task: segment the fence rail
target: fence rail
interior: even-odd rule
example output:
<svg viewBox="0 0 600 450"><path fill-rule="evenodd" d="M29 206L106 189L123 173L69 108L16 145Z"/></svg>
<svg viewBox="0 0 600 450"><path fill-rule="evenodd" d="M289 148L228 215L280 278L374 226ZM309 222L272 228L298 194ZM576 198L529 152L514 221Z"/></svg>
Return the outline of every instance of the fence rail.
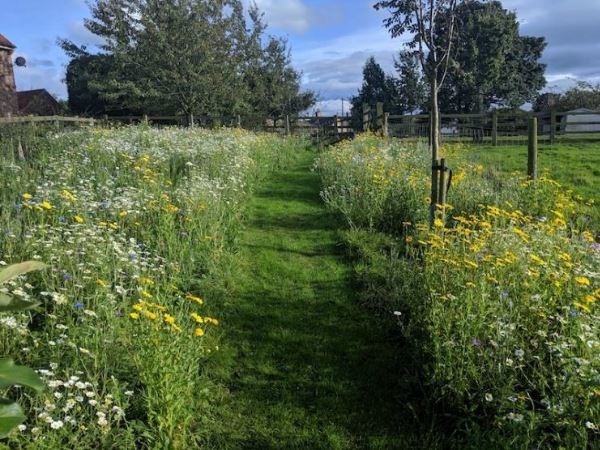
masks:
<svg viewBox="0 0 600 450"><path fill-rule="evenodd" d="M261 117L221 116L198 116L188 115L173 116L127 115L125 116L104 116L100 118L89 118L58 116L29 116L0 118L0 137L3 132L2 128L21 125L47 124L60 129L62 124L100 126L107 126L115 124L149 123L159 126L167 125L213 127L227 126L286 135L301 135L311 139L317 144L327 145L354 135L350 117L328 116L289 116L265 118Z"/></svg>
<svg viewBox="0 0 600 450"><path fill-rule="evenodd" d="M525 143L528 138L530 118L535 117L537 121L538 140L542 143L553 143L557 141L600 141L600 112L577 111L567 112L554 111L547 113L515 113L493 112L482 114L440 114L441 139L446 142L466 142L493 146ZM126 116L104 116L100 118L91 118L56 116L35 116L0 118L0 125L48 123L60 128L61 124L103 125L115 123L151 123L157 126L169 125L214 127L223 126L238 127L259 131L307 136L317 143L329 144L353 136L356 131L349 117L333 116L288 116L267 118L255 116L158 116L145 115L139 116L128 115ZM360 131L375 131L387 136L417 139L428 139L430 135L430 120L428 114L405 115L395 115L384 112L382 103L372 106L367 104L363 105L363 123Z"/></svg>

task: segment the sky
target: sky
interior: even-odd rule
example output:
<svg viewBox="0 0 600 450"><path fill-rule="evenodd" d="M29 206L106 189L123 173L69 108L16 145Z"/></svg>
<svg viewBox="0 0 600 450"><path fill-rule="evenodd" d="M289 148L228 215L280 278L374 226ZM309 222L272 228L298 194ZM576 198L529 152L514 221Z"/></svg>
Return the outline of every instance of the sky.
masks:
<svg viewBox="0 0 600 450"><path fill-rule="evenodd" d="M361 85L362 67L369 56L373 55L388 73L393 73L393 58L401 48L405 37L392 39L381 23L387 13L373 10L373 0L254 0L264 13L271 34L287 38L291 47L294 66L303 73L303 87L315 91L319 97L317 108L324 114L342 114L342 107L348 111L348 99L355 94ZM25 68L14 67L18 90L44 88L60 98L67 98L66 87L63 80L68 59L56 43L58 38L67 38L77 43L92 46L99 43L98 38L87 31L83 24L84 18L89 16L89 8L84 0L0 0L0 32L18 47L14 57L24 56L28 62ZM521 35L546 36L548 46L541 61L547 64L546 76L548 83L546 91L559 92L574 84L575 80L600 81L600 0L503 0L504 8L516 11L521 25Z"/></svg>

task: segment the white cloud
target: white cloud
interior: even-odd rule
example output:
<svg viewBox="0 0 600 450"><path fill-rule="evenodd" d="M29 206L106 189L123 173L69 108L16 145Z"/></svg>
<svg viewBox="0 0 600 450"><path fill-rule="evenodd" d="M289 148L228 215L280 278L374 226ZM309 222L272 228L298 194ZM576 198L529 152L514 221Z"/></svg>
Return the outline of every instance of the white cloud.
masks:
<svg viewBox="0 0 600 450"><path fill-rule="evenodd" d="M305 33L313 24L319 20L317 13L303 2L303 0L255 0L256 3L260 10L265 13L265 17L268 24L274 28L284 31L299 33Z"/></svg>

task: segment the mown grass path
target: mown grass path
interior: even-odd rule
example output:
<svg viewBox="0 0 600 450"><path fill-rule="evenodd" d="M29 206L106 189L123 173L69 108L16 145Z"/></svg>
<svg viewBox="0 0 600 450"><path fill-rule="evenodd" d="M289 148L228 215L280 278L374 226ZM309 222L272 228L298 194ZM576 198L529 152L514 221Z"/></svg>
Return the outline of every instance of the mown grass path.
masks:
<svg viewBox="0 0 600 450"><path fill-rule="evenodd" d="M223 350L230 368L226 381L228 392L220 404L209 440L212 447L223 449L378 449L411 448L399 419L399 374L396 368L398 345L358 301L355 287L351 283L351 266L344 258L336 221L325 209L319 197L319 176L310 170L316 153L307 152L290 169L276 174L262 184L252 199L246 228L241 241L241 266L223 323L225 333Z"/></svg>

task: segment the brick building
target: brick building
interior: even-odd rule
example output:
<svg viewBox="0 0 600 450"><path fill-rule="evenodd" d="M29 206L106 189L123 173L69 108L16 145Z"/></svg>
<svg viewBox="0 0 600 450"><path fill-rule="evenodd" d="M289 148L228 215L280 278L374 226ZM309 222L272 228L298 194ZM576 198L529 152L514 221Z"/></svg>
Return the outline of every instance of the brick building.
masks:
<svg viewBox="0 0 600 450"><path fill-rule="evenodd" d="M18 103L13 69L12 56L16 46L13 44L0 33L0 117L18 114Z"/></svg>

